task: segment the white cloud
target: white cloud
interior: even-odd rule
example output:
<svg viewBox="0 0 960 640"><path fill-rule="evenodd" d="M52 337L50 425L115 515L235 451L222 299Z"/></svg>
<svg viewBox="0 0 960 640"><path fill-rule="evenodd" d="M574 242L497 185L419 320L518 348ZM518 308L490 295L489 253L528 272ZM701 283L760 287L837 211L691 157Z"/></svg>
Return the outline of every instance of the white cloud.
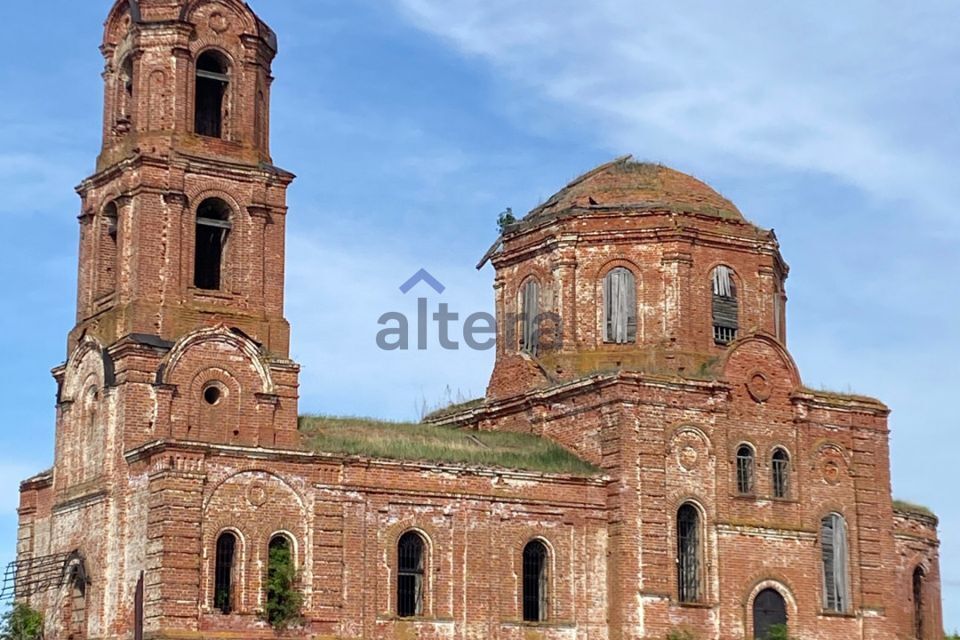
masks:
<svg viewBox="0 0 960 640"><path fill-rule="evenodd" d="M482 57L517 82L587 118L612 150L683 163L686 167L716 175L732 163L827 173L882 200L914 203L922 213L949 220L960 193L960 183L953 179L950 158L957 151L956 134L929 126L952 111L960 79L950 62L960 51L956 4L926 3L922 12L911 6L821 2L784 5L772 3L662 3L625 0L526 2L503 0L396 0L402 12L421 28L448 41L466 54ZM929 75L930 67L939 67L942 73Z"/></svg>

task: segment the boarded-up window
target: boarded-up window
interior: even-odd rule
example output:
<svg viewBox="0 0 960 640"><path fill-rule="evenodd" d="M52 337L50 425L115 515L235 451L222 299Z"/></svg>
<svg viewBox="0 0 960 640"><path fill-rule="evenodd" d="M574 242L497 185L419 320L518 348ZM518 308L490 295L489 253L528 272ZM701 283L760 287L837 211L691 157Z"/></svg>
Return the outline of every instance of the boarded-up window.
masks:
<svg viewBox="0 0 960 640"><path fill-rule="evenodd" d="M696 507L690 504L685 504L679 509L677 517L677 547L678 597L681 602L699 602L701 598L701 532L699 512Z"/></svg>
<svg viewBox="0 0 960 640"><path fill-rule="evenodd" d="M789 456L785 450L778 448L774 452L772 458L772 481L774 497L779 498L789 498L790 462Z"/></svg>
<svg viewBox="0 0 960 640"><path fill-rule="evenodd" d="M221 286L223 262L227 242L232 226L230 219L231 208L222 199L210 198L201 203L197 211L195 251L195 266L194 283L197 288L207 290L219 290Z"/></svg>
<svg viewBox="0 0 960 640"><path fill-rule="evenodd" d="M924 585L925 573L922 567L918 566L913 572L912 581L912 589L914 613L914 636L919 640L923 640L925 628L924 603Z"/></svg>
<svg viewBox="0 0 960 640"><path fill-rule="evenodd" d="M237 538L233 533L225 532L218 537L216 544L214 602L214 608L225 614L230 614L234 609L235 596L234 592L235 570L235 559L237 543Z"/></svg>
<svg viewBox="0 0 960 640"><path fill-rule="evenodd" d="M104 209L102 214L97 220L98 237L97 254L97 297L101 298L112 293L116 290L118 279L118 236L119 214L116 204L111 202Z"/></svg>
<svg viewBox="0 0 960 640"><path fill-rule="evenodd" d="M755 465L755 458L753 449L747 445L742 445L737 449L736 460L737 492L742 495L751 495L754 491Z"/></svg>
<svg viewBox="0 0 960 640"><path fill-rule="evenodd" d="M133 126L133 120L136 111L135 107L134 96L136 85L134 59L132 55L126 57L123 62L119 65L117 78L115 116L116 121L114 125L117 134L124 135L130 132Z"/></svg>
<svg viewBox="0 0 960 640"><path fill-rule="evenodd" d="M548 602L548 554L546 546L540 541L535 540L527 544L523 552L523 620L529 622L541 622L547 620Z"/></svg>
<svg viewBox="0 0 960 640"><path fill-rule="evenodd" d="M785 297L782 283L777 283L774 295L774 327L776 337L783 342L785 339Z"/></svg>
<svg viewBox="0 0 960 640"><path fill-rule="evenodd" d="M199 135L218 138L223 137L223 125L226 113L226 99L229 82L229 67L227 62L221 54L213 51L207 51L198 58L196 70L195 115L195 132Z"/></svg>
<svg viewBox="0 0 960 640"><path fill-rule="evenodd" d="M636 285L634 274L626 268L618 267L609 272L604 279L603 287L604 303L604 339L605 343L626 344L637 342L637 308Z"/></svg>
<svg viewBox="0 0 960 640"><path fill-rule="evenodd" d="M413 617L423 615L424 602L425 559L424 555L425 544L423 538L415 532L407 532L400 539L398 545L397 602L397 616L402 617Z"/></svg>
<svg viewBox="0 0 960 640"><path fill-rule="evenodd" d="M540 313L540 286L538 281L532 278L526 281L521 290L521 297L520 301L521 311L519 320L520 324L520 350L533 355L537 355L539 349Z"/></svg>
<svg viewBox="0 0 960 640"><path fill-rule="evenodd" d="M828 611L843 613L849 609L848 566L848 546L846 522L840 514L831 514L822 519L820 540L821 545L823 572L823 589L824 609Z"/></svg>
<svg viewBox="0 0 960 640"><path fill-rule="evenodd" d="M728 344L737 338L739 326L737 291L732 271L729 267L721 265L714 270L712 276L712 304L714 341L718 344L723 345Z"/></svg>

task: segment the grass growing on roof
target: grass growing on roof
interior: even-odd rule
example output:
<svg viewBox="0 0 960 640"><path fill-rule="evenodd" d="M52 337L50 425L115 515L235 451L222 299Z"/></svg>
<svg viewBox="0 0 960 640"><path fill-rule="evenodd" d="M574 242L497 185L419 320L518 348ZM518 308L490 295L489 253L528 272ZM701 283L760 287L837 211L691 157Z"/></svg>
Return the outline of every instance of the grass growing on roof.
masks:
<svg viewBox="0 0 960 640"><path fill-rule="evenodd" d="M440 462L486 466L518 470L587 476L599 474L599 470L551 441L533 435L503 432L484 432L421 424L382 421L364 418L313 416L302 416L300 420L300 430L309 445L318 452L408 461Z"/></svg>
<svg viewBox="0 0 960 640"><path fill-rule="evenodd" d="M935 517L934 512L926 506L903 500L895 500L893 502L894 509L900 511L910 513L916 513L933 517Z"/></svg>

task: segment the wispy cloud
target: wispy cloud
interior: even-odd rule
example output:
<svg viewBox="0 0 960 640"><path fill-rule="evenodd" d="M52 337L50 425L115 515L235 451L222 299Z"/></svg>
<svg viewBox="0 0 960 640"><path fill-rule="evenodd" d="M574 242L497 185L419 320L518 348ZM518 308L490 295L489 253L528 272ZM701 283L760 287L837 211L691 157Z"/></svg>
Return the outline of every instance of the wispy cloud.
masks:
<svg viewBox="0 0 960 640"><path fill-rule="evenodd" d="M907 5L848 3L841 8L821 2L785 5L741 2L640 3L627 0L574 1L514 3L508 0L395 0L400 8L416 25L448 41L468 55L479 56L539 94L571 108L602 132L606 146L679 163L715 175L733 164L745 163L829 174L882 200L915 203L922 212L951 222L960 189L947 159L958 151L956 126L947 128L960 84L960 74L945 62L960 56L960 20L955 3L926 2L921 10ZM947 72L933 78L927 73L932 64Z"/></svg>

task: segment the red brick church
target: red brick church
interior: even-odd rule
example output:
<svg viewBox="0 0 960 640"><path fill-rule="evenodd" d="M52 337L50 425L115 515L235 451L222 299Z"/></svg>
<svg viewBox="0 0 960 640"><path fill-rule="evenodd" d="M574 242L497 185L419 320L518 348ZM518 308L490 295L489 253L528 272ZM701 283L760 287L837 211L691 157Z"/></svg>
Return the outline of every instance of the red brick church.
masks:
<svg viewBox="0 0 960 640"><path fill-rule="evenodd" d="M736 206L700 181L664 167L621 158L583 175L505 231L486 258L496 269L497 359L486 398L436 413L419 426L298 418L298 365L289 358L289 327L284 315L285 193L294 176L274 165L270 153L270 95L277 36L240 0L118 0L107 18L103 43L105 91L103 146L95 173L81 184L78 322L68 337L68 360L53 371L57 384L55 466L22 483L14 593L45 616L48 639L417 638L447 640L755 639L782 623L797 640L942 639L937 519L926 510L891 500L888 407L870 398L806 388L786 346L786 266L774 234L747 221Z"/></svg>

